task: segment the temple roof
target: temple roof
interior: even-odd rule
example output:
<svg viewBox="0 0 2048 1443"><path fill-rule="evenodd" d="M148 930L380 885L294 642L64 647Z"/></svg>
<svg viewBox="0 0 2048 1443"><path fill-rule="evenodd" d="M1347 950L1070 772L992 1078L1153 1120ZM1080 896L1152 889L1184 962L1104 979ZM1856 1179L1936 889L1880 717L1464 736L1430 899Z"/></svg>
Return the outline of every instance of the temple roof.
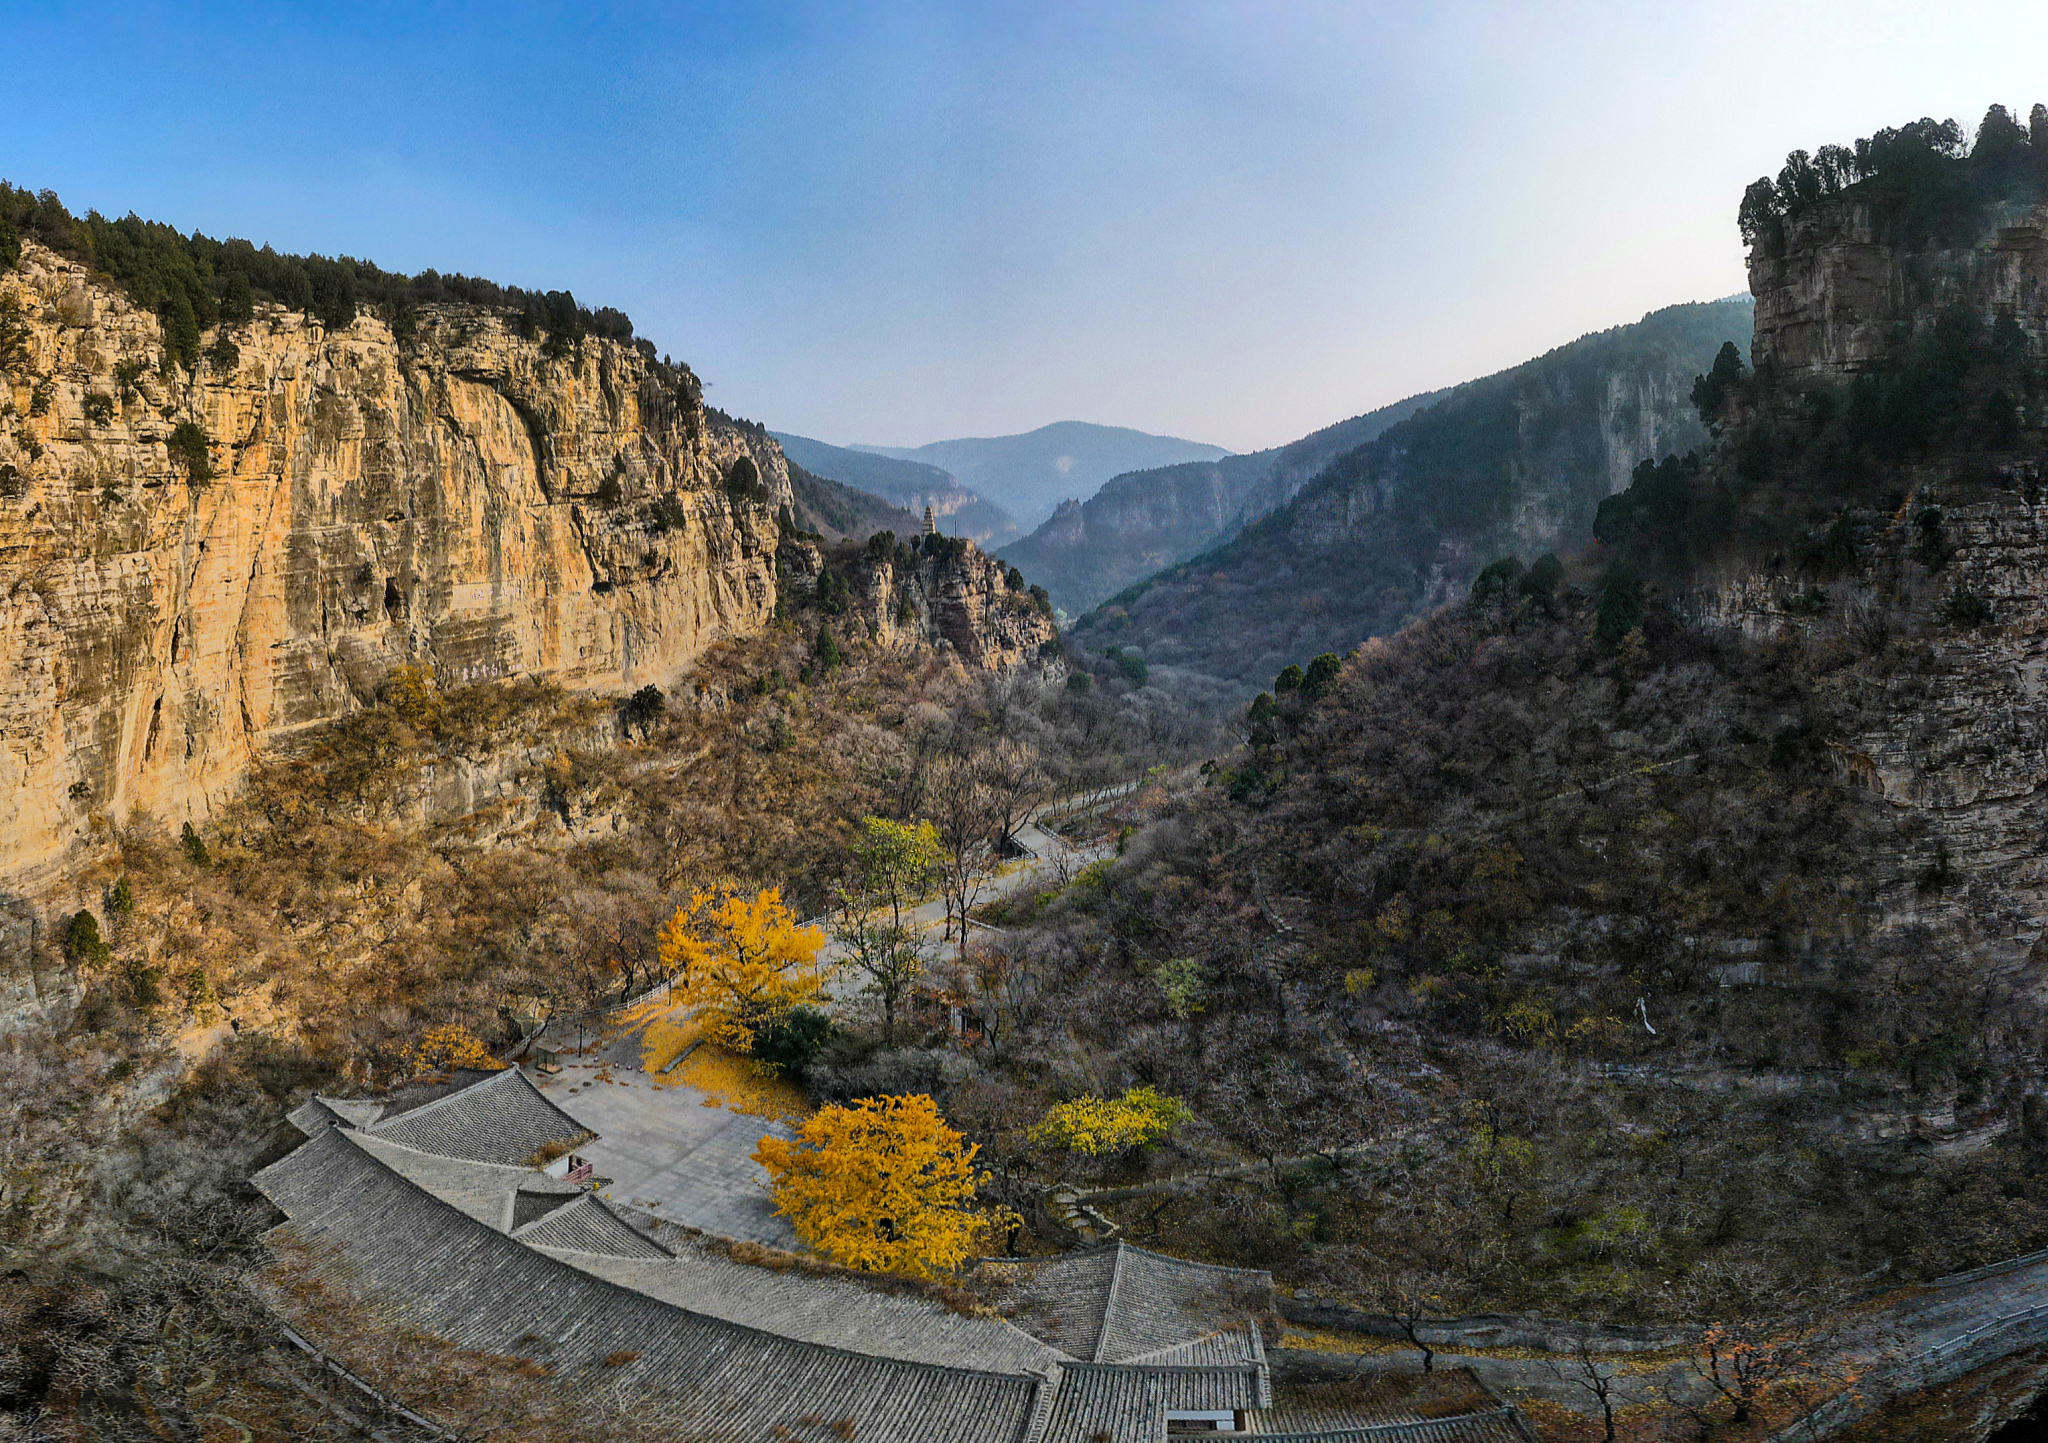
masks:
<svg viewBox="0 0 2048 1443"><path fill-rule="evenodd" d="M795 1260L757 1267L721 1244L545 1175L529 1164L541 1147L589 1135L516 1070L434 1079L386 1099L312 1098L291 1115L309 1141L252 1179L287 1217L271 1239L319 1281L467 1351L532 1358L569 1394L627 1398L650 1421L705 1440L761 1439L826 1418L888 1443L1151 1443L1164 1437L1168 1412L1232 1411L1250 1433L1311 1443L1532 1443L1511 1408L1430 1420L1295 1391L1275 1406L1259 1320L1274 1308L1269 1274L1190 1262L1119 1243L1053 1258L987 1260L1000 1303L947 1302L901 1282L859 1280ZM265 1286L281 1312L292 1308L288 1274L273 1269ZM295 1320L317 1335L320 1317Z"/></svg>

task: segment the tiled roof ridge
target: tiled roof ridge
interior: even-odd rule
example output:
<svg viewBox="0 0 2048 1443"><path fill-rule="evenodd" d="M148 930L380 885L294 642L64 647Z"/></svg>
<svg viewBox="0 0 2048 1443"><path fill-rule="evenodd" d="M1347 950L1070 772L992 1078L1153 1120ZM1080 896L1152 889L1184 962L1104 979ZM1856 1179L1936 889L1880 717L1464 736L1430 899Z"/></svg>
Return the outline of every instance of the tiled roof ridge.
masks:
<svg viewBox="0 0 2048 1443"><path fill-rule="evenodd" d="M330 1139L365 1159L390 1178L453 1217L456 1227L476 1230L490 1239L500 1240L556 1267L569 1271L607 1291L614 1292L702 1321L714 1328L772 1340L781 1345L842 1357L884 1362L896 1367L948 1374L1017 1380L1028 1379L1043 1385L1048 1375L1029 1370L1011 1373L886 1357L824 1343L815 1343L673 1304L568 1264L480 1222L396 1170L338 1129L330 1129L255 1175L259 1177L287 1163L306 1149ZM298 1219L289 1218L275 1233Z"/></svg>
<svg viewBox="0 0 2048 1443"><path fill-rule="evenodd" d="M1210 1263L1155 1251L1119 1241L1113 1245L1121 1251L1172 1263L1178 1266L1237 1275L1270 1276L1269 1270L1236 1267L1231 1265Z"/></svg>
<svg viewBox="0 0 2048 1443"><path fill-rule="evenodd" d="M1162 1376L1226 1373L1252 1373L1257 1371L1256 1366L1249 1361L1229 1363L1186 1363L1182 1364L1138 1363L1125 1360L1080 1361L1063 1364L1069 1370L1079 1369L1117 1371Z"/></svg>
<svg viewBox="0 0 2048 1443"><path fill-rule="evenodd" d="M574 1199L507 1233L512 1239L524 1241L523 1235L552 1224L559 1224L565 1215L580 1207L600 1212L657 1250L664 1259L673 1260L678 1256L675 1252L633 1225L594 1193L585 1192ZM564 1245L550 1243L545 1245L545 1250L580 1253L591 1256L610 1256Z"/></svg>
<svg viewBox="0 0 2048 1443"><path fill-rule="evenodd" d="M379 1136L379 1130L402 1119L410 1124L474 1093L500 1086L501 1079L515 1079L531 1097L578 1131L590 1133L590 1129L557 1105L528 1079L521 1068L515 1066L502 1069L467 1086L452 1091L410 1110L378 1119L363 1130Z"/></svg>
<svg viewBox="0 0 2048 1443"><path fill-rule="evenodd" d="M1251 1320L1247 1319L1242 1322L1214 1329L1190 1339L1138 1353L1117 1361L1114 1365L1163 1368L1184 1367L1253 1367L1264 1363L1264 1355L1257 1327ZM1167 1354L1183 1352L1192 1344L1227 1333L1244 1332L1250 1334L1252 1355L1240 1364L1180 1364L1152 1362Z"/></svg>
<svg viewBox="0 0 2048 1443"><path fill-rule="evenodd" d="M1291 1439L1320 1443L1335 1439L1367 1439L1387 1435L1406 1433L1486 1420L1504 1419L1515 1425L1519 1432L1526 1427L1518 1409L1508 1403L1494 1408L1432 1418L1419 1418L1413 1421L1366 1424L1355 1426L1319 1426L1287 1433L1257 1434L1266 1443L1287 1443Z"/></svg>
<svg viewBox="0 0 2048 1443"><path fill-rule="evenodd" d="M1122 1277L1126 1247L1120 1240L1114 1245L1116 1249L1092 1362L1103 1363L1112 1336L1110 1322L1116 1308L1119 1287Z"/></svg>
<svg viewBox="0 0 2048 1443"><path fill-rule="evenodd" d="M1261 1410L1271 1407L1273 1400L1270 1365L1263 1345L1263 1329L1255 1318L1248 1318L1247 1323L1256 1371L1255 1393Z"/></svg>
<svg viewBox="0 0 2048 1443"><path fill-rule="evenodd" d="M383 1135L372 1129L336 1128L331 1130L350 1135L350 1140L359 1143L365 1137L379 1145L418 1155L462 1164L469 1167L494 1169L510 1174L525 1174L537 1181L557 1182L561 1180L551 1178L542 1170L525 1163L503 1163L451 1156Z"/></svg>

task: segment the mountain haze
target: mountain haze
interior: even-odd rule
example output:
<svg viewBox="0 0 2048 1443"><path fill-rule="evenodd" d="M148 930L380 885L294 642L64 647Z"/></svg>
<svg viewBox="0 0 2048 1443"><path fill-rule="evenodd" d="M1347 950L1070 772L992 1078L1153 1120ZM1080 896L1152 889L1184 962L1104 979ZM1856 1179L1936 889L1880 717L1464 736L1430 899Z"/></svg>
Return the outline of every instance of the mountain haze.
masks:
<svg viewBox="0 0 2048 1443"><path fill-rule="evenodd" d="M1075 612L1087 610L1129 584L1207 548L1285 502L1335 457L1365 442L1449 392L1439 391L1417 395L1322 429L1288 445L1245 454L1130 472L1113 478L1085 502L1065 500L1035 532L1003 549L1002 556L1046 586L1055 603Z"/></svg>
<svg viewBox="0 0 2048 1443"><path fill-rule="evenodd" d="M1558 348L1534 361L1468 384L1339 457L1293 498L1213 551L1127 590L1078 623L1082 638L1137 649L1149 664L1190 668L1250 686L1326 650L1341 653L1453 598L1493 557L1567 550L1589 541L1599 502L1626 487L1639 461L1703 447L1709 439L1689 398L1695 377L1709 369L1723 343L1748 344L1753 302L1745 296L1673 306Z"/></svg>
<svg viewBox="0 0 2048 1443"><path fill-rule="evenodd" d="M1021 529L1012 515L959 484L954 477L937 466L839 446L789 433L771 433L793 462L815 476L873 495L920 518L926 505L932 506L941 533L967 536L985 546L994 547L1019 536Z"/></svg>
<svg viewBox="0 0 2048 1443"><path fill-rule="evenodd" d="M1061 500L1090 496L1102 483L1125 472L1188 462L1216 460L1230 454L1222 447L1123 428L1064 420L1018 435L936 441L910 449L859 445L854 450L937 466L983 497L996 503L1029 527L1044 522Z"/></svg>

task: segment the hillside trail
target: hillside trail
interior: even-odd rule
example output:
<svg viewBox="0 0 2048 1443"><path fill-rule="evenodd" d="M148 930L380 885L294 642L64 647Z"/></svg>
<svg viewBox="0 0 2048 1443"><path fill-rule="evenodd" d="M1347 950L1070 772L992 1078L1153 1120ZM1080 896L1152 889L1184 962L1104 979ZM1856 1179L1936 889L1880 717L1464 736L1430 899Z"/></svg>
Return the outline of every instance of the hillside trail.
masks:
<svg viewBox="0 0 2048 1443"><path fill-rule="evenodd" d="M1101 838L1073 843L1051 828L1055 818L1096 810L1134 792L1141 783L1131 781L1050 802L1034 810L1013 835L1023 855L999 869L976 903L1066 883L1081 868L1115 854L1114 842ZM644 1070L644 1052L649 1032L659 1027L674 1028L684 1025L683 1008L660 997L615 1011L585 1039L580 1057L589 1062L637 1071ZM940 961L953 938L945 899L934 897L907 911L906 919L916 930L929 963ZM836 969L825 991L834 1003L850 1003L861 997L864 979L837 965L845 961L846 947L829 936L820 955ZM970 919L971 928L996 934L1002 929ZM811 918L809 924L830 930L826 917Z"/></svg>

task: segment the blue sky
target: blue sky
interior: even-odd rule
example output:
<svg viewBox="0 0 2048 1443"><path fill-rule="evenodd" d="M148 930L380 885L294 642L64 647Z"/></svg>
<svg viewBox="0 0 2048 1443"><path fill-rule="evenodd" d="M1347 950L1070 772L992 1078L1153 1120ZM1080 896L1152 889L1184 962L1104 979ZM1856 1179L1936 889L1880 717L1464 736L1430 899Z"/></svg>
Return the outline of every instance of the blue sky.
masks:
<svg viewBox="0 0 2048 1443"><path fill-rule="evenodd" d="M620 306L663 348L693 363L725 410L827 440L906 444L1084 418L1247 448L1273 444L1410 393L1496 369L1665 303L1725 295L1744 285L1733 215L1742 186L1784 155L1929 113L1975 123L1987 103L2048 101L2048 6L2036 4L1222 4L483 6L0 4L10 89L0 175L90 207L407 269L459 270Z"/></svg>

